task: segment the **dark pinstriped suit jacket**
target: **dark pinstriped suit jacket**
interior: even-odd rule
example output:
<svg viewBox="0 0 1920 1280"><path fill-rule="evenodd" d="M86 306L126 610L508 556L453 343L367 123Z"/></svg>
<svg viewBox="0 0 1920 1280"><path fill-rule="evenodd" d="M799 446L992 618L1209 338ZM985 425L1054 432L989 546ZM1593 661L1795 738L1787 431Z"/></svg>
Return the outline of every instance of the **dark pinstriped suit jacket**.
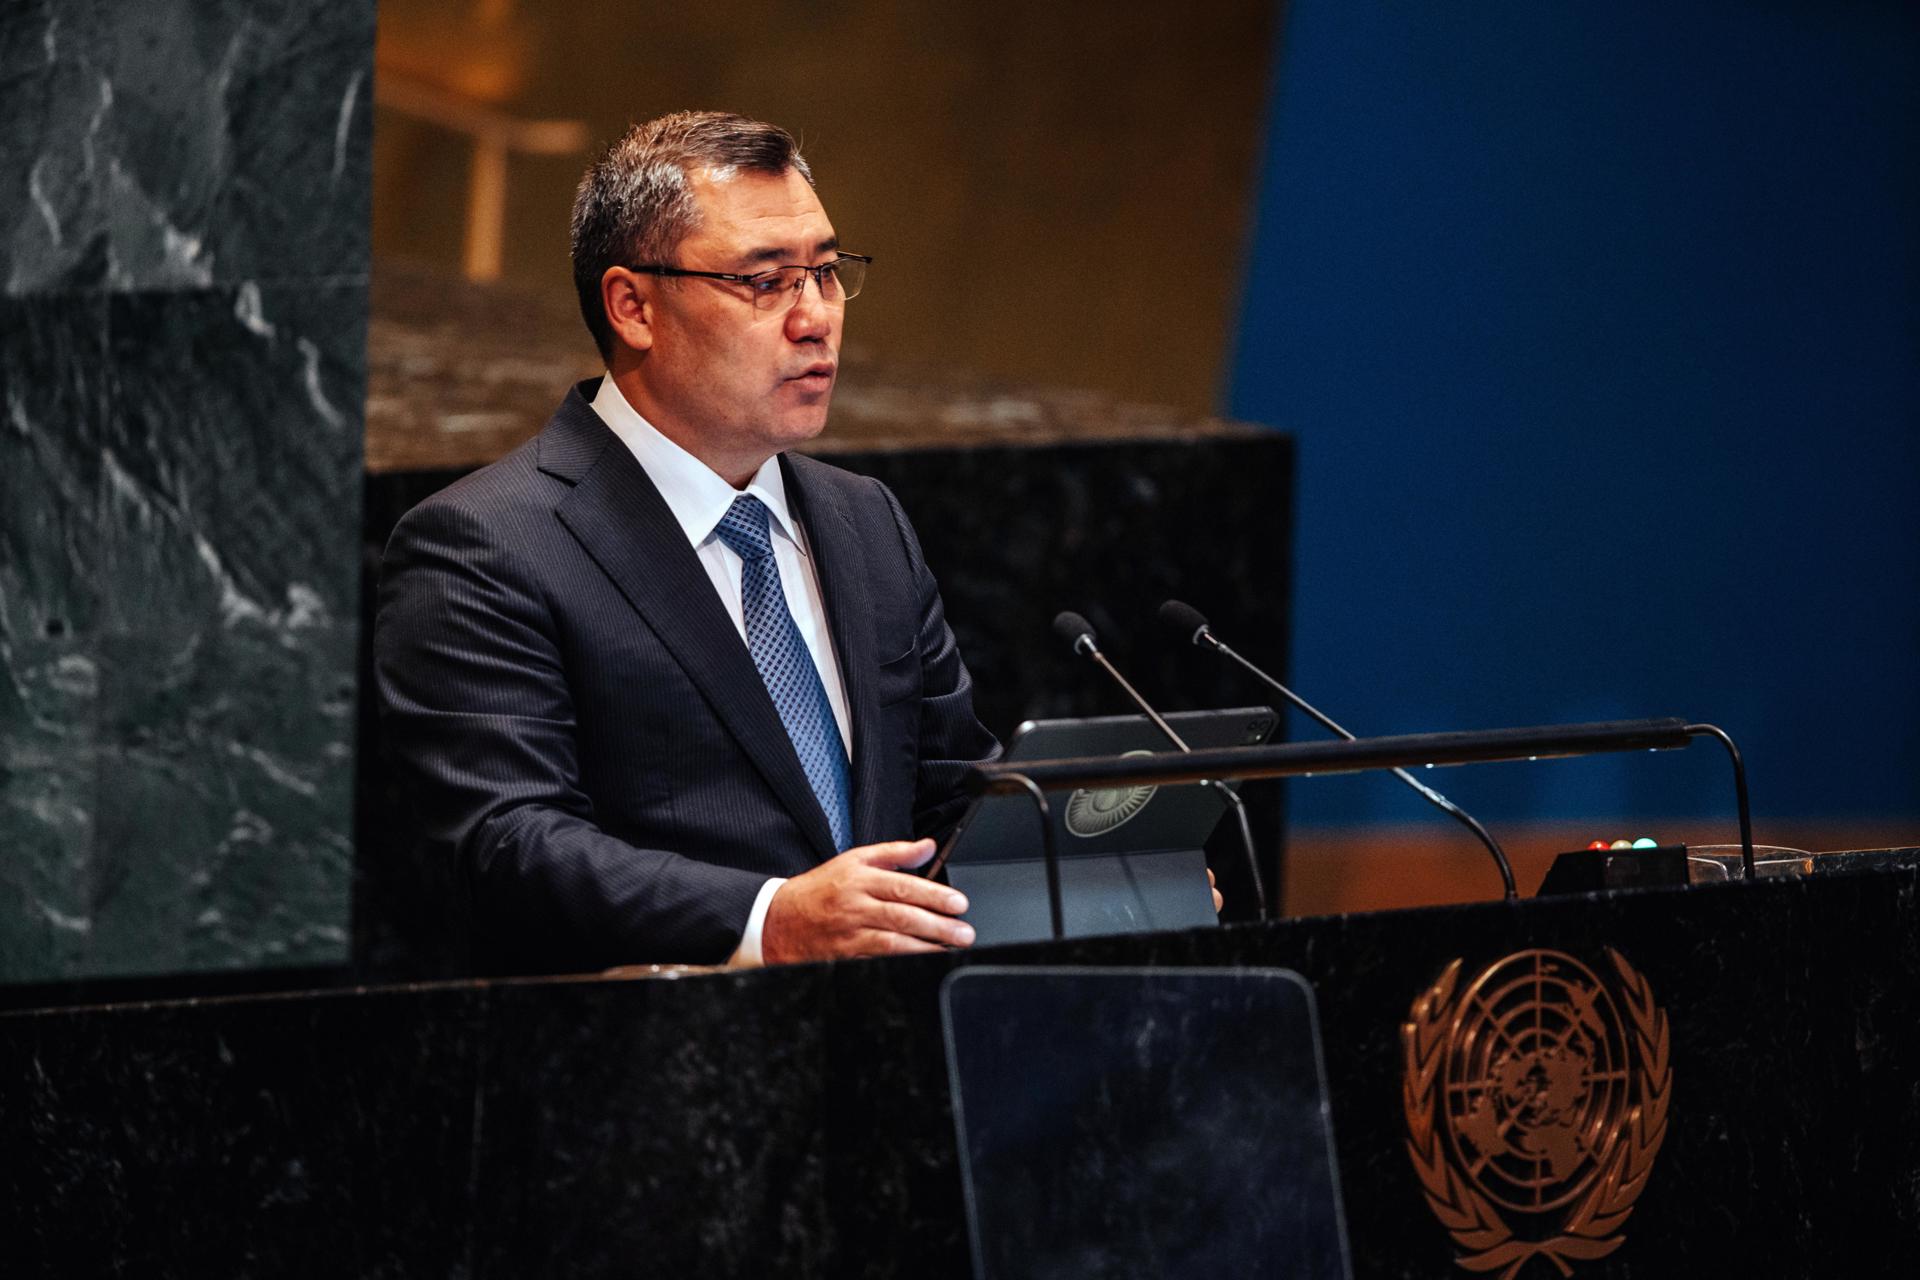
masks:
<svg viewBox="0 0 1920 1280"><path fill-rule="evenodd" d="M388 743L410 776L427 838L453 851L471 889L481 964L496 971L561 972L648 961L721 962L735 949L762 881L803 872L833 854L829 828L742 640L674 517L638 462L589 405L598 380L575 386L540 436L423 502L400 521L386 549L375 638L376 674ZM806 530L846 688L852 730L851 825L856 844L941 832L957 819L962 772L998 749L972 711L971 685L916 538L885 486L802 456L782 458L790 501Z"/></svg>

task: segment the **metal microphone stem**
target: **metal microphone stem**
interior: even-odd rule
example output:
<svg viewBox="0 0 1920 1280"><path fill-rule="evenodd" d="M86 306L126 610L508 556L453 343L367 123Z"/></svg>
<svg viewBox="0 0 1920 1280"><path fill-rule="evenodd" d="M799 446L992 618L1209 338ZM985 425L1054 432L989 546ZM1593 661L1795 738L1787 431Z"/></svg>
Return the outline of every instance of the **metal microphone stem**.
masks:
<svg viewBox="0 0 1920 1280"><path fill-rule="evenodd" d="M1191 749L1180 736L1119 672L1097 648L1090 647L1087 654L1104 669L1142 710L1160 731L1167 738L1183 753L1190 753Z"/></svg>
<svg viewBox="0 0 1920 1280"><path fill-rule="evenodd" d="M1393 768L1392 773L1438 808L1464 825L1481 841L1493 856L1503 881L1504 896L1510 900L1518 898L1517 890L1509 859L1497 841L1484 826L1441 794L1422 783L1404 768ZM1203 627L1194 638L1228 657L1330 731L1349 741L1356 740L1355 736L1292 690L1276 680Z"/></svg>
<svg viewBox="0 0 1920 1280"><path fill-rule="evenodd" d="M1259 868L1250 826L1242 798L1231 788L1210 780L1204 780L1199 784L1213 790L1234 812L1240 832L1255 895L1258 920L1265 921L1269 914L1263 880ZM1089 639L1082 651L1102 667L1122 688L1166 738L1183 753L1191 753L1191 748L1171 726L1118 671Z"/></svg>

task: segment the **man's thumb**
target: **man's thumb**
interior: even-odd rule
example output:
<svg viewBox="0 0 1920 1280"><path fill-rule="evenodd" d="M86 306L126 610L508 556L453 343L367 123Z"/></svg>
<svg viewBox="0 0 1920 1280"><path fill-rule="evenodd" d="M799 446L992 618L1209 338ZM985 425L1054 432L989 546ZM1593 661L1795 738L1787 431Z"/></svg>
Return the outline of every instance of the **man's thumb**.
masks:
<svg viewBox="0 0 1920 1280"><path fill-rule="evenodd" d="M861 852L865 861L871 866L901 869L912 869L923 865L930 860L936 851L935 842L929 838L916 841L896 841L880 843L868 846Z"/></svg>

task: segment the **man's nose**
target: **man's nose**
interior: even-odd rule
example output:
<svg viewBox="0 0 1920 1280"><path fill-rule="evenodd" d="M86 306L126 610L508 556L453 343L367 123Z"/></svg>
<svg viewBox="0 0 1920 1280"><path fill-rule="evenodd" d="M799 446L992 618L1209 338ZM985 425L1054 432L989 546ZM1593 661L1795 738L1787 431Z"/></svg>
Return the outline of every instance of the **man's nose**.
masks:
<svg viewBox="0 0 1920 1280"><path fill-rule="evenodd" d="M817 277L811 274L802 277L802 284L787 317L788 335L795 340L824 337L832 330L836 309L827 302Z"/></svg>

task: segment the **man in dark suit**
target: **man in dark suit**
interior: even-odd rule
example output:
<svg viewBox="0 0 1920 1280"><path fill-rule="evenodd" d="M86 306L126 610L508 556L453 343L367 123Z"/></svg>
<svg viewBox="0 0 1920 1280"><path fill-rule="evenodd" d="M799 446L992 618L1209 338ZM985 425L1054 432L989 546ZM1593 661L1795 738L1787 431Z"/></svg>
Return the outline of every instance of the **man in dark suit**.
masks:
<svg viewBox="0 0 1920 1280"><path fill-rule="evenodd" d="M387 547L375 641L377 680L389 743L412 777L427 836L453 850L473 896L477 935L493 969L560 972L647 961L745 964L930 950L972 942L958 892L910 873L959 815L961 775L998 748L973 713L970 682L911 526L884 485L784 451L817 435L826 423L847 303L863 282L867 260L843 253L792 137L771 125L715 113L681 113L634 127L587 171L572 223L575 285L609 375L575 386L538 438L410 511Z"/></svg>

